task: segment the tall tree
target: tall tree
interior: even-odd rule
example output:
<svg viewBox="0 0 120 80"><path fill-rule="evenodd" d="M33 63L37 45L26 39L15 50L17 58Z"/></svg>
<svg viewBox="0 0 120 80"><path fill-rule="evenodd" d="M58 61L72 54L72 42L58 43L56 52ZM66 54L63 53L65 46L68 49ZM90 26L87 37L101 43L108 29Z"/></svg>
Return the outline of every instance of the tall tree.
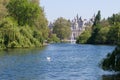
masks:
<svg viewBox="0 0 120 80"><path fill-rule="evenodd" d="M93 24L93 26L97 26L100 22L101 18L101 14L100 10L99 10L95 18L95 20Z"/></svg>
<svg viewBox="0 0 120 80"><path fill-rule="evenodd" d="M92 28L92 34L90 38L88 39L87 43L94 44L95 44L95 40L97 36L100 29L101 25L100 26L101 14L99 10L95 18Z"/></svg>

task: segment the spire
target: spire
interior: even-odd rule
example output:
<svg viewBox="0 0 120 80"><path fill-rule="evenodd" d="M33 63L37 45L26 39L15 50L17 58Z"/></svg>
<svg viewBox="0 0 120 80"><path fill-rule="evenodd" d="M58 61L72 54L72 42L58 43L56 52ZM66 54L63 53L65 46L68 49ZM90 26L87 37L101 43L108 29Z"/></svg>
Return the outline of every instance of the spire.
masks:
<svg viewBox="0 0 120 80"><path fill-rule="evenodd" d="M93 18L97 17L96 16L94 12Z"/></svg>
<svg viewBox="0 0 120 80"><path fill-rule="evenodd" d="M79 18L78 13L76 17L77 17L77 21Z"/></svg>

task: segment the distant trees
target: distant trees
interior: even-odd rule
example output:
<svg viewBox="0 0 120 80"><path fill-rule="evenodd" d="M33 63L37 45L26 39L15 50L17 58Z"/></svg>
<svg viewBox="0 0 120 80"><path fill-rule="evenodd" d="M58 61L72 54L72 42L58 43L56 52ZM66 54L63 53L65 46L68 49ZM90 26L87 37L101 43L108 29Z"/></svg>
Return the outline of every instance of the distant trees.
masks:
<svg viewBox="0 0 120 80"><path fill-rule="evenodd" d="M115 25L116 23L120 23L120 13L116 14L114 14L110 17L108 17L108 22L109 20L110 25Z"/></svg>
<svg viewBox="0 0 120 80"><path fill-rule="evenodd" d="M48 42L52 43L56 43L61 41L60 40L56 35L56 34L51 33L49 36Z"/></svg>
<svg viewBox="0 0 120 80"><path fill-rule="evenodd" d="M71 25L69 21L61 17L57 19L54 23L53 29L53 33L55 33L59 39L60 37L61 41L62 39L66 39L70 37L71 32L70 25Z"/></svg>
<svg viewBox="0 0 120 80"><path fill-rule="evenodd" d="M77 41L79 41L80 44L82 40L83 42L85 40L84 44L85 43L94 44L119 44L120 40L119 42L120 38L120 14L119 13L117 14L113 14L113 16L112 16L107 19L105 19L101 20L101 15L99 10L95 18L95 20L93 24L91 33L90 33L91 35L86 42L86 39L83 38L87 35L83 36L83 34L88 34L88 31L82 32L84 33L80 35Z"/></svg>

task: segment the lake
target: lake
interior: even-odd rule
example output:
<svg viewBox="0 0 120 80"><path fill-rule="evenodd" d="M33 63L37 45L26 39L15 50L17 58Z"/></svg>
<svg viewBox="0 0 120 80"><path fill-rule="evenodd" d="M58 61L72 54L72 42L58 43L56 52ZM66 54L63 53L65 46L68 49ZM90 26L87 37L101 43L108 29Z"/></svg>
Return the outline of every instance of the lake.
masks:
<svg viewBox="0 0 120 80"><path fill-rule="evenodd" d="M37 48L38 49L15 49L11 50L3 51L0 52L0 80L120 80L120 75L113 72L105 71L102 70L99 66L99 65L101 61L107 54L108 53L113 51L115 47L115 46L96 45L85 45L77 44L63 43L59 43L57 44L51 44L41 49Z"/></svg>

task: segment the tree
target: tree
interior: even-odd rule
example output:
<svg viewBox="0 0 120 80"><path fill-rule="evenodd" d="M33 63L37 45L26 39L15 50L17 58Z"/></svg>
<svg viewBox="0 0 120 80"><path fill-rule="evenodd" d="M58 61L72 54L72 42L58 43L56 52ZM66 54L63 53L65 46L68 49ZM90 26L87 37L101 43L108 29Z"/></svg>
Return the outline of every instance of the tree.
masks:
<svg viewBox="0 0 120 80"><path fill-rule="evenodd" d="M10 0L9 5L8 3L7 8L10 14L10 16L14 17L18 22L19 25L26 25L24 24L32 25L38 17L39 16L41 11L39 10L41 10L39 6L40 5L38 5L27 0Z"/></svg>
<svg viewBox="0 0 120 80"><path fill-rule="evenodd" d="M61 17L59 18L54 22L53 33L55 33L59 39L60 37L61 41L63 39L69 38L71 33L70 24L71 23L67 20Z"/></svg>
<svg viewBox="0 0 120 80"><path fill-rule="evenodd" d="M37 19L36 19L34 24L37 30L39 30L42 34L42 35L44 38L45 41L48 37L49 33L48 22L42 9L39 16Z"/></svg>
<svg viewBox="0 0 120 80"><path fill-rule="evenodd" d="M101 19L101 15L100 10L99 10L95 18L95 20L93 24L93 27L98 25L99 24Z"/></svg>
<svg viewBox="0 0 120 80"><path fill-rule="evenodd" d="M95 20L92 27L92 32L91 36L88 40L87 43L94 44L95 44L95 40L101 27L100 22L101 18L101 14L99 10L95 18Z"/></svg>
<svg viewBox="0 0 120 80"><path fill-rule="evenodd" d="M38 47L42 46L45 40L47 40L48 36L49 30L47 26L47 18L46 20L45 15L42 8L40 7L38 2L39 0L8 0L0 0L0 10L1 8L0 12L0 49L12 48L21 47ZM8 5L7 6L7 7L4 6ZM1 7L3 7L3 9L2 9ZM1 14L2 12L3 14ZM1 15L2 17L1 19Z"/></svg>

